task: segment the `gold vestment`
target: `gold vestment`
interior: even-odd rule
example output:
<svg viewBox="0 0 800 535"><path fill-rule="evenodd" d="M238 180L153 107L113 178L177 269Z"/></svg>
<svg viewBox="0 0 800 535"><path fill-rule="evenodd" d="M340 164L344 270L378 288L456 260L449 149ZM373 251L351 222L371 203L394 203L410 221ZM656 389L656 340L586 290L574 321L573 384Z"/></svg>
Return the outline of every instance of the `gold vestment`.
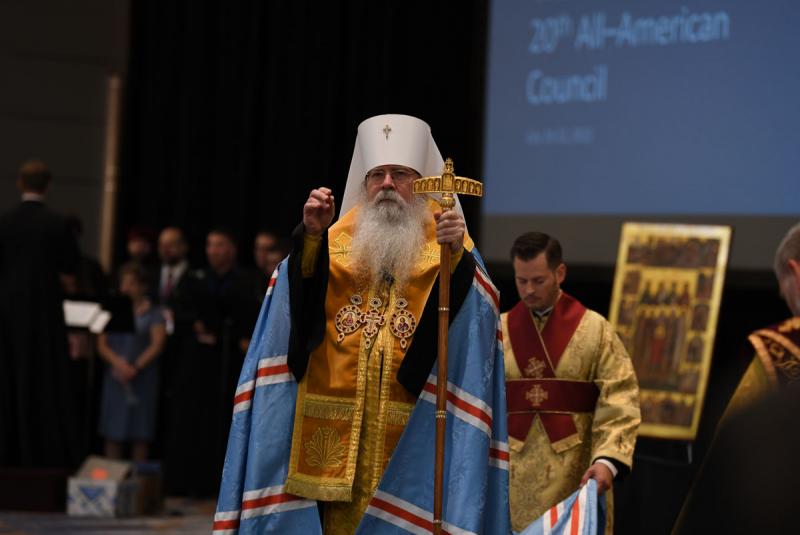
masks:
<svg viewBox="0 0 800 535"><path fill-rule="evenodd" d="M631 361L622 343L604 318L591 310L587 310L566 347L555 369L556 378L578 381L593 381L600 390L594 413L572 413L577 434L567 440L551 443L539 417L535 419L524 442L509 436L510 462L510 486L509 495L513 530L519 531L578 489L582 475L598 457L610 458L630 467L640 418L638 386ZM508 330L508 313L501 315L506 379L520 379L524 377L513 351ZM606 533L613 533L612 508L612 492L607 492L608 508ZM540 333L544 326L546 319L536 321Z"/></svg>
<svg viewBox="0 0 800 535"><path fill-rule="evenodd" d="M793 317L773 326L753 332L748 338L755 351L755 355L737 387L721 420L723 421L729 416L771 393L776 392L786 385L800 380L800 317Z"/></svg>
<svg viewBox="0 0 800 535"><path fill-rule="evenodd" d="M352 209L328 230L329 275L324 307L327 321L323 341L310 355L306 372L298 386L291 455L286 490L292 494L328 502L324 507L325 535L353 534L402 433L417 399L397 381L397 373L412 338L403 334L416 327L438 273L440 248L436 241L433 220L426 227L426 242L408 282L399 290L395 284L383 282L371 288L359 287L351 264L350 249L358 209ZM303 255L303 271L307 271L308 259Z"/></svg>

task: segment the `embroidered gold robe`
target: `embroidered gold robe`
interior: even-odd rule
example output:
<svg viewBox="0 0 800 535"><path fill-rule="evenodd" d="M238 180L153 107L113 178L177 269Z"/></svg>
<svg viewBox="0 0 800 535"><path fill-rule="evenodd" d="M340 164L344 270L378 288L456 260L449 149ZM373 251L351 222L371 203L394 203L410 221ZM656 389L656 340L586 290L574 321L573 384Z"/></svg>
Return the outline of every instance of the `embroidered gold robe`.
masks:
<svg viewBox="0 0 800 535"><path fill-rule="evenodd" d="M630 468L640 418L638 386L631 361L623 345L606 320L594 311L586 310L554 369L556 379L564 379L577 382L592 382L599 388L594 412L571 413L577 433L553 442L548 436L539 414L535 417L524 441L509 437L510 457L510 499L512 526L514 530L521 530L551 507L564 499L578 488L582 475L596 459L603 457L612 459ZM506 379L511 380L541 376L541 367L532 359L527 369L520 369L518 357L514 354L508 324L508 313L501 314ZM606 496L610 507L605 531L612 534L611 491ZM538 320L531 314L531 320L541 333L550 319Z"/></svg>
<svg viewBox="0 0 800 535"><path fill-rule="evenodd" d="M755 331L748 336L748 341L753 348L755 353L727 406L720 420L721 424L741 410L746 408L770 394L777 392L790 384L800 380L800 317L793 317L774 325ZM689 532L693 518L701 514L699 509L710 484L706 462L702 465L676 522L673 533ZM718 434L716 435L705 459L710 459L716 454ZM723 427L717 427L718 432Z"/></svg>
<svg viewBox="0 0 800 535"><path fill-rule="evenodd" d="M755 354L732 397L724 414L723 420L732 414L771 393L779 390L785 386L800 379L800 317L793 317L775 325L755 331L749 335L748 340L754 349Z"/></svg>
<svg viewBox="0 0 800 535"><path fill-rule="evenodd" d="M325 502L323 524L326 535L353 534L401 435L435 357L435 338L414 372L424 382L410 386L416 379L401 378L406 357L416 358L409 349L413 340L425 334L427 322L420 321L436 312L427 303L438 275L440 246L436 243L433 217L426 229L426 242L409 281L401 290L389 281L370 288L360 287L353 274L349 251L358 210L354 208L328 229L325 256L324 320L321 341L311 349L305 370L292 370L299 381L289 471L285 489L289 493ZM469 253L460 251L452 257L458 267L453 280L464 279L462 291L455 290L455 300L462 300L470 284L474 263ZM304 251L301 269L307 277L313 270L314 256ZM293 359L290 343L290 368Z"/></svg>

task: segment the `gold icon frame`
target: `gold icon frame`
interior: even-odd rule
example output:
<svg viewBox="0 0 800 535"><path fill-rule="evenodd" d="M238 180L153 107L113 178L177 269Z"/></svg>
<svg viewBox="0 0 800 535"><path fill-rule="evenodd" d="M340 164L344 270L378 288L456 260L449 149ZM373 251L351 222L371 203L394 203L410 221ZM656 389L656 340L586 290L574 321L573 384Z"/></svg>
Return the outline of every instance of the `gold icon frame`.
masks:
<svg viewBox="0 0 800 535"><path fill-rule="evenodd" d="M638 435L664 439L693 440L696 436L707 387L726 269L730 250L731 228L726 226L639 223L623 223L618 254L609 318L613 327L622 340L634 364L639 382L642 420Z"/></svg>

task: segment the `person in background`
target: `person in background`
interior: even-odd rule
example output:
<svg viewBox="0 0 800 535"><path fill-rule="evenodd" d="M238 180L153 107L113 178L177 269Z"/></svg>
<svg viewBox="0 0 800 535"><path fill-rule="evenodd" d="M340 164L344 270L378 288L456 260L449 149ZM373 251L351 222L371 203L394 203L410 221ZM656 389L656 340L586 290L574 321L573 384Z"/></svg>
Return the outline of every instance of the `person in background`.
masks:
<svg viewBox="0 0 800 535"><path fill-rule="evenodd" d="M97 259L87 254L81 250L80 255L79 264L74 283L65 285L65 294L73 296L77 296L82 299L91 300L101 300L107 296L108 292L108 277ZM83 223L80 217L74 214L66 217L67 222L71 229L78 244L83 234Z"/></svg>
<svg viewBox="0 0 800 535"><path fill-rule="evenodd" d="M79 263L79 252L75 238L65 218L49 209L44 201L52 180L50 169L42 161L28 161L21 166L17 181L22 200L16 207L0 216L0 426L0 466L73 468L84 456L80 427L80 411L75 402L78 398L68 355L66 330L62 304L64 293L61 281L76 277Z"/></svg>
<svg viewBox="0 0 800 535"><path fill-rule="evenodd" d="M248 346L258 311L254 310L253 303L256 299L254 289L257 285L252 273L240 267L238 261L238 249L236 237L230 230L223 227L217 227L208 233L206 243L206 253L208 264L203 277L206 287L206 301L199 320L195 322L195 332L200 343L218 347L223 354L229 353L231 361L223 363L228 370L239 370ZM234 390L238 372L232 372L236 377L232 377L231 386ZM223 339L228 340L229 346Z"/></svg>
<svg viewBox="0 0 800 535"><path fill-rule="evenodd" d="M134 263L127 263L119 270L120 293L130 298L133 306L134 332L111 332L100 335L98 339L98 354L108 365L104 376L99 427L99 432L105 439L105 455L112 458L122 458L124 442L132 443L131 457L138 462L148 460L150 442L154 441L158 380L158 369L154 364L165 346L166 336L162 311L148 298L147 273L141 265Z"/></svg>
<svg viewBox="0 0 800 535"><path fill-rule="evenodd" d="M138 224L131 227L127 235L126 248L127 257L126 262L135 262L144 268L146 274L150 294L149 296L153 302L158 302L158 288L157 283L159 279L159 267L158 260L154 254L154 246L156 238L156 233L152 227L142 224ZM111 285L114 290L119 289L119 273L114 273Z"/></svg>
<svg viewBox="0 0 800 535"><path fill-rule="evenodd" d="M237 240L228 228L216 227L207 234L206 245L207 266L197 272L198 282L196 292L197 313L191 327L191 341L187 341L181 355L182 361L174 366L175 370L170 409L168 456L166 471L168 490L176 494L206 497L216 493L225 450L224 433L229 428L236 383L258 310L252 274L239 266Z"/></svg>
<svg viewBox="0 0 800 535"><path fill-rule="evenodd" d="M127 238L126 249L130 261L135 261L142 265L146 266L154 263L153 252L154 248L153 246L155 234L152 228L146 225L135 225L130 230Z"/></svg>
<svg viewBox="0 0 800 535"><path fill-rule="evenodd" d="M161 263L158 270L159 274L157 281L157 301L162 307L167 323L169 335L188 327L185 322L194 320L196 316L196 293L199 280L196 272L192 270L188 260L188 244L181 228L174 226L168 226L161 231L158 240L158 255Z"/></svg>
<svg viewBox="0 0 800 535"><path fill-rule="evenodd" d="M255 288L257 300L254 317L257 317L267 291L270 280L275 270L280 263L288 254L288 244L274 233L270 231L263 230L256 234L254 241L253 256L256 268L255 278L256 282Z"/></svg>
<svg viewBox="0 0 800 535"><path fill-rule="evenodd" d="M78 387L77 398L82 414L82 433L88 451L96 439L96 425L99 408L99 384L102 370L96 359L97 337L85 327L70 327L67 332L68 336L69 356L73 361L70 366L74 382ZM62 278L65 297L71 300L104 303L109 294L109 280L98 260L80 250L78 266L75 276ZM78 244L83 233L83 223L79 216L73 214L65 218Z"/></svg>
<svg viewBox="0 0 800 535"><path fill-rule="evenodd" d="M280 262L285 258L288 253L288 249L285 243L274 233L270 231L261 231L255 236L253 253L255 264L261 274L263 274L268 281Z"/></svg>
<svg viewBox="0 0 800 535"><path fill-rule="evenodd" d="M81 250L78 266L75 276L67 277L62 279L65 296L69 299L102 303L108 297L108 278L102 267L98 261ZM84 328L78 329L72 328L68 330L69 351L70 357L75 360L93 358L96 345L92 335ZM83 221L76 215L71 215L66 218L78 244L83 233ZM80 370L80 380L86 381L87 374L91 374L90 370Z"/></svg>
<svg viewBox="0 0 800 535"><path fill-rule="evenodd" d="M180 432L180 426L173 426L170 422L186 416L172 413L176 405L182 407L179 398L183 383L190 384L192 376L186 370L192 370L197 352L196 342L194 338L193 324L198 318L198 309L202 291L202 283L197 270L193 269L188 260L189 247L183 230L175 225L163 228L158 238L159 276L156 287L157 301L164 315L167 335L166 347L159 361L160 373L160 401L158 405L158 436L153 448L155 454L160 454L166 465L166 483L168 492L180 488L181 482L170 477L169 466L174 461L179 464L184 452L171 449L170 444L181 442L173 433Z"/></svg>

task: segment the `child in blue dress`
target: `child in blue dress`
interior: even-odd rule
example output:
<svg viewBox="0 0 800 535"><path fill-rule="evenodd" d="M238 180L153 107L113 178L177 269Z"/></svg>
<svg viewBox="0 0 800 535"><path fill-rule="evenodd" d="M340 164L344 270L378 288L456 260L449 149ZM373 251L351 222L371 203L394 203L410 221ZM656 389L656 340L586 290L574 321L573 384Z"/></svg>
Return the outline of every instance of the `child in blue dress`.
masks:
<svg viewBox="0 0 800 535"><path fill-rule="evenodd" d="M100 335L98 339L98 354L108 364L104 373L99 432L105 439L105 456L112 458L121 458L124 442L131 442L131 457L136 461L144 461L148 459L149 447L154 438L158 384L158 370L155 361L163 350L166 339L165 323L161 309L151 303L148 297L147 271L137 263L128 263L119 270L119 292L131 298L135 327L135 332L111 332Z"/></svg>

